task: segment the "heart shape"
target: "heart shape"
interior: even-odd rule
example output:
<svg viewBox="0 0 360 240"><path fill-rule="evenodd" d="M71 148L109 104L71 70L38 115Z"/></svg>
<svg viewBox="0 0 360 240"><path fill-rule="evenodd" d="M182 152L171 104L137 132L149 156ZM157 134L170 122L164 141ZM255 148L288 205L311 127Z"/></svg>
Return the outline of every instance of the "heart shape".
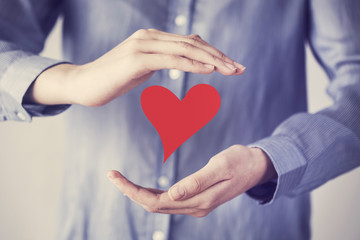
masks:
<svg viewBox="0 0 360 240"><path fill-rule="evenodd" d="M146 116L155 128L160 136L163 145L164 153L164 163L171 154L182 144L209 122L217 113L221 104L221 99L217 90L213 87L207 84L199 84L190 89L182 101L174 94L169 90L160 86L152 86L145 89L141 96L141 102L142 108Z"/></svg>

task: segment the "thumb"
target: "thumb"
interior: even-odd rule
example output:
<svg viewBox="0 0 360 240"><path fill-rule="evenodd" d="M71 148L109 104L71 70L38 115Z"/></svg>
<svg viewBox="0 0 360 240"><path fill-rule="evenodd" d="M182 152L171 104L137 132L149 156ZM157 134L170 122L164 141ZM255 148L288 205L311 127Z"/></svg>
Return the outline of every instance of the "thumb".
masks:
<svg viewBox="0 0 360 240"><path fill-rule="evenodd" d="M175 201L178 200L184 200L189 198L200 193L218 182L223 180L218 172L219 170L216 163L214 165L212 161L207 164L203 168L183 179L170 188L168 192L169 198Z"/></svg>

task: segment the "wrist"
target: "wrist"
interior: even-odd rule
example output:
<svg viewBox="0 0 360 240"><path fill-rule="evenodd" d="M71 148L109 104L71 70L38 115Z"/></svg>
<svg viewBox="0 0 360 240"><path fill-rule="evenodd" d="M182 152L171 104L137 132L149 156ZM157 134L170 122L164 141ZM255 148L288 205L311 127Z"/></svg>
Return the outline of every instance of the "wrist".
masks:
<svg viewBox="0 0 360 240"><path fill-rule="evenodd" d="M24 101L28 103L35 103L47 105L70 104L74 104L74 95L73 80L77 78L79 74L79 66L70 64L60 64L52 67L46 70L40 74L29 88L26 93L24 97Z"/></svg>
<svg viewBox="0 0 360 240"><path fill-rule="evenodd" d="M255 163L254 172L255 176L257 176L257 184L255 185L260 185L269 181L276 178L277 177L277 173L272 163L270 158L268 156L262 149L258 148L250 148L252 153L253 159Z"/></svg>

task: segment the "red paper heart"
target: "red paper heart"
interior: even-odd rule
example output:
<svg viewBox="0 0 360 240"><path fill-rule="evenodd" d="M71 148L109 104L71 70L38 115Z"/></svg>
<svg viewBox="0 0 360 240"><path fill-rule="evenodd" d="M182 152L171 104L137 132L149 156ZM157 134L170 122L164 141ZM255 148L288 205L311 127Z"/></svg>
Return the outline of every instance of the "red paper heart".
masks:
<svg viewBox="0 0 360 240"><path fill-rule="evenodd" d="M144 113L156 129L162 141L164 152L164 164L167 159L177 148L209 122L216 114L220 108L221 100L220 95L214 87L206 84L199 84L190 89L182 101L177 98L172 92L165 88L160 86L152 86L145 89L141 96L141 103Z"/></svg>

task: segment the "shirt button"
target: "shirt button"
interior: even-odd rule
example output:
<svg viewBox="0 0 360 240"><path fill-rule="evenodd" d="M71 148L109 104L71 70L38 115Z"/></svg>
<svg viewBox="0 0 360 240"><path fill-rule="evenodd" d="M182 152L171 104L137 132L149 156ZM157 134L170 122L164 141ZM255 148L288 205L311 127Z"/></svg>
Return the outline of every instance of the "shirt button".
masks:
<svg viewBox="0 0 360 240"><path fill-rule="evenodd" d="M175 69L170 69L169 72L169 77L173 80L179 79L181 75L181 72L179 70Z"/></svg>
<svg viewBox="0 0 360 240"><path fill-rule="evenodd" d="M152 236L152 239L155 240L164 240L165 236L165 234L161 231L155 231Z"/></svg>
<svg viewBox="0 0 360 240"><path fill-rule="evenodd" d="M166 176L162 176L158 179L158 183L160 187L168 187L169 185L169 180Z"/></svg>
<svg viewBox="0 0 360 240"><path fill-rule="evenodd" d="M187 22L187 17L183 15L178 15L175 19L175 24L180 27L180 26L184 26Z"/></svg>
<svg viewBox="0 0 360 240"><path fill-rule="evenodd" d="M23 113L19 112L18 111L17 116L20 120L26 120L26 117Z"/></svg>

